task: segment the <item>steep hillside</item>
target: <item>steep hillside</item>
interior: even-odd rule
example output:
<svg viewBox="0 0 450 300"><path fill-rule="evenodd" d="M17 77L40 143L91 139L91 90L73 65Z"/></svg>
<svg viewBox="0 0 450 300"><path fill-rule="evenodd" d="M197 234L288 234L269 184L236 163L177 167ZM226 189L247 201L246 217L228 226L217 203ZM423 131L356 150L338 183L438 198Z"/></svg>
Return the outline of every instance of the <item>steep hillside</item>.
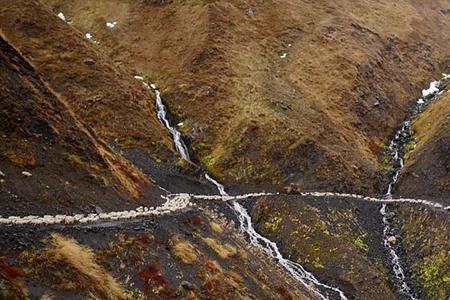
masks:
<svg viewBox="0 0 450 300"><path fill-rule="evenodd" d="M430 96L417 99L426 83L450 69L450 1L282 0L0 0L0 242L0 299L104 299L108 300L145 299L305 299L338 300L361 299L441 300L450 297L449 233L450 219L450 128L450 76L444 76Z"/></svg>
<svg viewBox="0 0 450 300"><path fill-rule="evenodd" d="M75 115L98 136L108 143L115 141L121 144L142 148L156 159L166 160L174 157L171 140L164 128L159 123L156 117L153 97L138 84L129 72L115 67L103 54L92 47L91 43L85 40L82 34L61 20L43 5L36 1L6 1L1 2L0 13L2 17L0 21L1 34L4 39L16 49L21 55L36 71L44 82L69 105Z"/></svg>
<svg viewBox="0 0 450 300"><path fill-rule="evenodd" d="M273 261L245 241L226 220L208 211L200 213L192 211L149 220L137 220L123 224L119 222L59 228L53 227L46 231L32 231L26 225L16 232L13 228L0 231L1 239L9 242L0 244L0 299L162 299L296 299L301 300L320 299L300 285Z"/></svg>
<svg viewBox="0 0 450 300"><path fill-rule="evenodd" d="M450 151L450 95L447 90L438 101L434 102L424 113L422 113L414 124L413 129L415 133L415 149L407 159L406 165L398 184L398 192L403 195L416 197L440 199L446 200L450 205L450 200L448 196L450 193L450 159L449 155Z"/></svg>
<svg viewBox="0 0 450 300"><path fill-rule="evenodd" d="M110 209L118 207L134 207L143 201L135 199L151 192L157 200L158 189L138 170L128 163L119 155L115 153L90 130L80 122L65 101L48 86L34 68L23 59L18 52L0 37L0 172L0 215L27 215L31 212L37 214L73 212L88 212L94 209Z"/></svg>
<svg viewBox="0 0 450 300"><path fill-rule="evenodd" d="M277 243L287 257L304 265L321 279L334 285L341 287L344 293L357 299L398 299L389 280L389 272L383 259L383 250L378 233L381 229L381 223L377 217L377 210L376 205L363 205L339 200L332 197L318 200L281 196L274 198L258 198L252 204L252 215L261 233Z"/></svg>
<svg viewBox="0 0 450 300"><path fill-rule="evenodd" d="M420 87L440 70L440 63L447 59L450 44L448 33L450 4L446 1L423 2L410 0L392 2L354 1L232 1L103 1L46 0L47 4L57 13L63 12L74 27L92 35L95 46L104 51L119 65L147 76L164 88L164 96L173 112L183 121L182 129L201 162L227 183L242 182L273 184L296 181L307 188L347 191L374 192L379 186L381 168L376 162L378 152L407 111L409 101L420 92ZM107 27L105 22L117 22L113 28Z"/></svg>
<svg viewBox="0 0 450 300"><path fill-rule="evenodd" d="M417 207L405 207L402 211L402 217L404 221L402 228L405 237L404 241L408 262L415 276L416 280L422 287L425 292L423 296L424 299L448 299L450 296L450 270L449 266L450 256L450 231L449 233L450 219L448 213L436 212L418 209Z"/></svg>

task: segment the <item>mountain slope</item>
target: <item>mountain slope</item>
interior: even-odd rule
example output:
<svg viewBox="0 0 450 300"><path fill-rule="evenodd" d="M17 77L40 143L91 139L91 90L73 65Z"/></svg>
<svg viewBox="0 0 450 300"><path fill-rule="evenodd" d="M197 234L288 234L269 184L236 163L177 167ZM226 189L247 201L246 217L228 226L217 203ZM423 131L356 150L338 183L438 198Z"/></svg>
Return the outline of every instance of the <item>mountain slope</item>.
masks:
<svg viewBox="0 0 450 300"><path fill-rule="evenodd" d="M285 0L281 1L204 1L190 2L168 1L105 1L45 0L56 12L63 11L77 28L92 35L98 44L116 63L146 75L163 87L164 96L170 107L184 123L182 129L201 162L227 183L280 184L296 181L307 188L345 191L376 192L382 182L381 167L376 161L379 150L407 111L409 101L419 92L418 87L434 76L448 56L449 39L446 29L450 22L448 1L425 3L412 0L389 2L355 1L319 2ZM106 26L108 21L118 22L114 29Z"/></svg>
<svg viewBox="0 0 450 300"><path fill-rule="evenodd" d="M20 52L22 56L36 69L43 81L65 100L83 124L89 127L101 138L107 142L116 141L145 149L150 154L157 158L164 160L173 158L174 154L171 140L165 130L158 122L153 104L153 97L140 86L127 71L114 67L104 55L96 50L92 46L80 33L60 19L37 1L2 1L0 26L3 38Z"/></svg>
<svg viewBox="0 0 450 300"><path fill-rule="evenodd" d="M1 210L2 215L28 215L31 211L38 214L84 211L89 211L96 207L111 208L119 206L135 206L139 203L133 199L141 196L145 193L159 194L155 186L135 168L118 155L113 152L89 130L84 127L57 94L50 89L33 67L23 60L19 53L0 37L0 114L1 118L0 133L2 141L0 145L0 169L2 173L0 186Z"/></svg>
<svg viewBox="0 0 450 300"><path fill-rule="evenodd" d="M415 147L413 152L407 158L405 168L400 177L398 187L398 191L401 195L419 197L430 199L445 199L450 204L448 197L450 190L450 162L448 154L450 149L450 131L449 127L450 117L450 95L448 89L438 100L431 104L427 111L421 114L414 124L413 129L415 133Z"/></svg>

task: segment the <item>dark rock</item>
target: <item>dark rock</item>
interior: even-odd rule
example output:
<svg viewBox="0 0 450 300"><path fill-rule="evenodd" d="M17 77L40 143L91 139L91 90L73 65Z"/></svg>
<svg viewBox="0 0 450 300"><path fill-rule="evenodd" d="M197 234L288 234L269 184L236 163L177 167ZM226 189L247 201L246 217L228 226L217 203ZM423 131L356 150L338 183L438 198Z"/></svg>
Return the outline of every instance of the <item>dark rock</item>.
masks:
<svg viewBox="0 0 450 300"><path fill-rule="evenodd" d="M100 207L95 205L93 209L94 212L98 214L102 213L105 211Z"/></svg>
<svg viewBox="0 0 450 300"><path fill-rule="evenodd" d="M195 286L191 283L189 281L185 281L185 280L181 282L181 285L184 289L189 290L194 290L195 288Z"/></svg>
<svg viewBox="0 0 450 300"><path fill-rule="evenodd" d="M253 8L249 7L250 8L247 8L244 10L246 15L249 16L250 16L254 15L255 11Z"/></svg>
<svg viewBox="0 0 450 300"><path fill-rule="evenodd" d="M87 59L83 62L87 65L94 65L96 62L92 59Z"/></svg>

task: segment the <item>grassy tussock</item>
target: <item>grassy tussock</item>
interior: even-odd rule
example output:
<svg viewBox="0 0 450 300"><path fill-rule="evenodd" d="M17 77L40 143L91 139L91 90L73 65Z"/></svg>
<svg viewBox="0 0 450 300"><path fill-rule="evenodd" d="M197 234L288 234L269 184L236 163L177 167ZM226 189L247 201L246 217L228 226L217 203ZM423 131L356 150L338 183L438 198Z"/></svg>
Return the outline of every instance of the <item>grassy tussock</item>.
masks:
<svg viewBox="0 0 450 300"><path fill-rule="evenodd" d="M197 251L195 247L189 242L182 239L178 236L176 235L171 238L169 243L175 256L180 259L183 263L190 264L194 263L197 259Z"/></svg>
<svg viewBox="0 0 450 300"><path fill-rule="evenodd" d="M214 239L210 238L205 238L204 240L207 245L211 248L223 259L233 256L237 254L237 250L234 246L227 244L222 244L218 241Z"/></svg>
<svg viewBox="0 0 450 300"><path fill-rule="evenodd" d="M211 220L210 225L212 230L217 233L221 233L223 232L223 228L219 224L212 221Z"/></svg>
<svg viewBox="0 0 450 300"><path fill-rule="evenodd" d="M56 259L64 261L78 270L78 272L90 278L94 282L96 287L103 292L108 299L116 299L124 297L125 293L119 283L105 270L96 263L94 252L90 248L78 244L74 239L65 237L58 234L52 234L52 243L54 247L52 251Z"/></svg>
<svg viewBox="0 0 450 300"><path fill-rule="evenodd" d="M55 300L55 298L51 295L49 294L45 294L41 296L40 300Z"/></svg>

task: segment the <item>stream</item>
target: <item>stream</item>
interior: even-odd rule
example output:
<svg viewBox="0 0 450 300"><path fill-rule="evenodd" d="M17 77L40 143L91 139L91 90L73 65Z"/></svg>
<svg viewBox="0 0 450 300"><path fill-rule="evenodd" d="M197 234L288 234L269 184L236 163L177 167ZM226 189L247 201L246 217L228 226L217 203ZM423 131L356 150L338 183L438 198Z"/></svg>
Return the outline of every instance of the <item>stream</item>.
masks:
<svg viewBox="0 0 450 300"><path fill-rule="evenodd" d="M263 251L278 262L282 266L298 281L308 290L311 291L321 299L337 299L346 300L348 299L340 289L329 286L318 281L312 274L307 271L299 264L283 257L276 244L258 233L254 229L251 217L246 209L238 201L233 201L230 206L235 213L239 221L241 231L247 235L253 245L261 247ZM167 118L167 112L161 97L160 92L154 84L149 84L142 82L147 89L154 91L156 99L157 116L161 123L168 129L172 136L177 150L183 159L190 160L188 150L182 139L181 133L174 127L172 126ZM205 171L204 175L207 180L216 186L221 196L228 196L224 186L213 178ZM140 76L135 76L135 79L142 80Z"/></svg>
<svg viewBox="0 0 450 300"><path fill-rule="evenodd" d="M405 155L413 150L415 146L412 146L414 141L412 126L413 121L417 118L420 113L424 111L431 102L439 98L447 84L450 76L444 74L441 80L431 82L429 88L422 91L422 95L413 106L411 112L403 122L395 134L389 145L390 164L393 170L389 173L389 183L385 195L385 199L392 199L392 191L398 180L401 171L404 165L404 159ZM389 241L394 237L400 237L399 230L393 227L391 223L395 213L391 212L387 204L382 204L380 211L382 217L383 227L383 243L388 253L391 264L394 283L399 293L407 299L418 300L417 296L408 284L409 279L407 278L399 256L397 252L399 247L395 242Z"/></svg>
<svg viewBox="0 0 450 300"><path fill-rule="evenodd" d="M347 299L343 292L337 288L329 286L320 282L299 264L283 257L276 243L259 234L255 229L250 215L244 206L233 200L230 206L235 213L240 223L240 230L248 236L251 244L261 247L265 253L274 259L290 273L295 279L322 299ZM412 122L425 110L429 103L437 99L442 93L450 77L445 75L441 80L432 82L429 88L422 91L422 97L417 100L411 112L396 132L389 145L390 164L392 169L389 175L389 183L385 195L385 199L392 199L392 191L397 181L404 164L404 156L413 150L411 146L413 140ZM409 281L402 266L403 265L398 254L399 245L392 241L392 237L400 237L399 230L390 224L395 214L390 211L388 203L383 203L380 210L383 224L383 243L389 255L392 271L394 284L400 294L410 300L419 300L408 284ZM182 135L176 128L172 126L167 118L167 112L159 91L155 85L143 82L144 86L155 93L156 99L157 116L160 121L171 133L176 148L183 159L190 160L188 149L182 139ZM216 186L221 196L228 196L224 186L213 178L205 171L204 175L207 180Z"/></svg>

